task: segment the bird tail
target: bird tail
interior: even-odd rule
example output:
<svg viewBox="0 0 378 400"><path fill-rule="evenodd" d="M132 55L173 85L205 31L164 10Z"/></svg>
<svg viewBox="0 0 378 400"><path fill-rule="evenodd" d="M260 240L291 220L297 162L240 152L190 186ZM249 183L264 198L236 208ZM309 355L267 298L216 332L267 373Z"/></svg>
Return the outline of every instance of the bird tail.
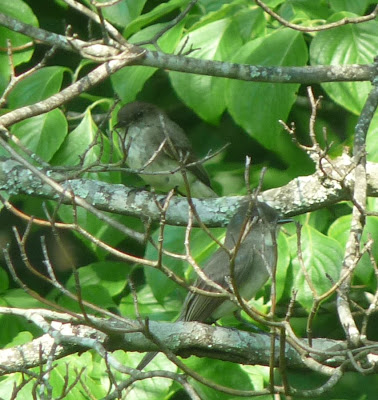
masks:
<svg viewBox="0 0 378 400"><path fill-rule="evenodd" d="M191 193L192 197L197 198L213 198L218 197L218 196L211 187L199 180L195 180L197 181L192 182L190 186Z"/></svg>
<svg viewBox="0 0 378 400"><path fill-rule="evenodd" d="M144 356L139 364L138 363L137 369L141 371L142 370L147 366L158 353L159 352L149 352Z"/></svg>

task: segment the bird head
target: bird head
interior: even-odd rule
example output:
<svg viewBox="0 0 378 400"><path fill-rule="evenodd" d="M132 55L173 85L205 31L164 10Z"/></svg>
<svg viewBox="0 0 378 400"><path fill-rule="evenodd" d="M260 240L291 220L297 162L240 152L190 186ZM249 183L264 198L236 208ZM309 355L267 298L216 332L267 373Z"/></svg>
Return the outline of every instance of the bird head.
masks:
<svg viewBox="0 0 378 400"><path fill-rule="evenodd" d="M115 126L115 128L126 128L133 123L137 122L142 119L146 115L150 115L159 112L159 109L155 105L143 102L136 101L136 102L129 103L122 107L119 111L117 116L118 122Z"/></svg>

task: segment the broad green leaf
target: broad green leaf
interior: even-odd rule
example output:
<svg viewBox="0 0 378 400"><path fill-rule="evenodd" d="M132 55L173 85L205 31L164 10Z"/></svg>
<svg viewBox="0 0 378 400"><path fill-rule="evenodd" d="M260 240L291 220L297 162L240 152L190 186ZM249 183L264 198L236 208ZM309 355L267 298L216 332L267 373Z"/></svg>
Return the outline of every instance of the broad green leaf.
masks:
<svg viewBox="0 0 378 400"><path fill-rule="evenodd" d="M123 27L127 26L140 16L147 0L135 0L131 1L123 0L109 7L104 8L104 17L112 23L116 24ZM106 1L107 0L101 0Z"/></svg>
<svg viewBox="0 0 378 400"><path fill-rule="evenodd" d="M159 303L163 303L165 298L177 288L177 284L164 275L162 272L151 268L146 268L145 273L147 281L155 297ZM203 264L204 260L215 251L216 246L212 240L200 229L193 229L190 241L191 254L199 265ZM186 228L182 227L166 226L164 232L164 249L173 252L180 254L185 254L184 244L185 232ZM163 262L168 268L181 277L188 277L185 271L187 271L188 264L184 261L167 256L163 256ZM146 252L146 258L156 260L158 255L157 251L152 245L148 245ZM219 238L223 235L224 229L213 230L214 235ZM153 236L154 240L157 241L158 231ZM194 277L193 273L189 274Z"/></svg>
<svg viewBox="0 0 378 400"><path fill-rule="evenodd" d="M52 391L51 395L47 395L43 397L60 398L64 392L64 400L74 400L88 398L89 393L91 398L101 399L107 394L108 388L108 381L103 382L100 378L98 379L92 376L93 368L97 367L98 371L98 365L89 352L85 352L80 356L76 355L69 355L60 360L56 360L53 368L49 374L47 379ZM20 373L10 375L1 381L0 390L0 397L3 399L10 399L15 385L20 385L17 395L17 400L27 400L32 399L36 389L41 396L43 394L38 391L42 387L33 379L24 385L25 379ZM40 367L32 368L30 372L36 376L40 373ZM106 371L103 367L101 379L106 375ZM79 372L81 372L80 379L77 380ZM85 390L82 386L85 385Z"/></svg>
<svg viewBox="0 0 378 400"><path fill-rule="evenodd" d="M284 293L286 277L290 261L290 255L289 251L288 240L285 235L281 233L277 238L278 252L278 257L276 273L276 295L277 303L283 297Z"/></svg>
<svg viewBox="0 0 378 400"><path fill-rule="evenodd" d="M301 244L303 260L308 276L318 295L322 294L332 287L332 283L327 276L328 274L335 283L338 280L342 264L343 256L343 250L340 244L334 239L324 235L308 225L302 227L301 236ZM298 290L296 299L307 311L311 310L313 303L313 294L305 278L304 273L299 263L298 258L297 239L295 235L289 239L289 242L291 251L293 280L292 288Z"/></svg>
<svg viewBox="0 0 378 400"><path fill-rule="evenodd" d="M5 399L9 399L15 385L20 385L23 381L24 379L21 373L14 373L16 374L11 374L5 377L1 380L0 391L0 398ZM29 390L29 394L31 397L31 392L32 382L29 383L29 388L27 389L23 388L23 389L20 394L20 392L19 392L17 397L23 400L27 398L24 393L25 393L25 391Z"/></svg>
<svg viewBox="0 0 378 400"><path fill-rule="evenodd" d="M319 32L313 40L310 47L310 56L312 65L333 65L362 64L371 64L378 51L378 42L377 38L378 26L378 22L373 20L360 24L350 24L329 30ZM329 96L336 102L354 114L359 114L371 89L371 82L343 82L341 83L324 83L322 86ZM334 22L346 17L354 18L357 15L345 12L333 15L327 22Z"/></svg>
<svg viewBox="0 0 378 400"><path fill-rule="evenodd" d="M123 33L126 38L135 33L141 31L141 29L155 21L170 13L176 9L183 6L187 6L187 0L172 0L159 4L150 11L139 16L131 21L127 24L121 24L126 27L124 33Z"/></svg>
<svg viewBox="0 0 378 400"><path fill-rule="evenodd" d="M56 398L61 397L63 388L67 388L67 384L73 386L64 397L65 400L75 400L89 398L87 391L92 395L89 397L99 399L102 398L106 395L108 388L105 382L95 379L93 372L94 368L99 367L94 358L89 352L85 352L79 356L75 354L64 357L60 362L57 362L55 367L51 372L49 382L53 390L53 397ZM72 385L77 377L77 373L83 369L83 372L79 381L76 385ZM69 365L68 374L67 373L67 365ZM82 384L84 384L86 390L84 390ZM103 375L106 374L102 368Z"/></svg>
<svg viewBox="0 0 378 400"><path fill-rule="evenodd" d="M262 36L266 32L267 22L265 18L264 13L261 8L245 8L235 15L234 20L238 27L239 33L244 43L249 40Z"/></svg>
<svg viewBox="0 0 378 400"><path fill-rule="evenodd" d="M271 8L277 7L279 5L283 3L288 0L266 0L263 2Z"/></svg>
<svg viewBox="0 0 378 400"><path fill-rule="evenodd" d="M99 285L88 285L80 289L82 290L80 292L81 299L104 309L111 308L116 308L116 303L112 299L107 290ZM73 299L62 294L58 299L55 300L60 306L71 310L75 312L81 312L81 308L77 299ZM85 306L86 311L89 313L94 313L90 306ZM70 292L74 295L78 296L76 289L71 289Z"/></svg>
<svg viewBox="0 0 378 400"><path fill-rule="evenodd" d="M14 0L10 1L0 1L0 12L12 18L14 18L32 26L38 27L38 21L31 8L24 1L18 0ZM9 39L12 48L19 48L27 44L31 44L32 40L28 37L19 33L10 30L1 26L0 29L0 45L3 49L7 49L7 42ZM8 83L11 74L9 60L6 51L2 51L0 54L0 93L2 93ZM21 51L13 51L12 60L14 67L30 60L34 51L34 46L30 46Z"/></svg>
<svg viewBox="0 0 378 400"><path fill-rule="evenodd" d="M251 384L255 391L256 390L261 390L265 388L267 384L269 384L270 379L269 372L269 367L262 366L258 365L241 365L241 368L248 374L248 378L251 380ZM270 400L268 395L265 399L265 396L261 396L261 400Z"/></svg>
<svg viewBox="0 0 378 400"><path fill-rule="evenodd" d="M195 111L203 120L214 124L218 122L226 107L225 90L227 81L222 78L176 72L170 72L170 77L173 88L184 103ZM226 18L206 25L196 30L189 33L182 40L179 46L180 48L185 45L184 51L190 49L194 49L190 54L191 57L209 60L229 61L232 56L240 47L242 43L237 24L230 18Z"/></svg>
<svg viewBox="0 0 378 400"><path fill-rule="evenodd" d="M303 26L316 26L325 22L323 20L328 18L330 14L329 6L325 3L321 3L318 1L312 1L314 2L299 0L289 0L284 3L280 9L280 16L291 22L299 24Z"/></svg>
<svg viewBox="0 0 378 400"><path fill-rule="evenodd" d="M207 8L206 13L203 13L203 16L196 22L191 25L188 31L194 31L202 27L214 22L227 18L234 18L237 13L241 10L247 10L246 4L247 5L245 0L235 0L230 2L226 2L224 5L219 2L214 10L211 6Z"/></svg>
<svg viewBox="0 0 378 400"><path fill-rule="evenodd" d="M109 295L113 297L119 294L124 288L126 284L128 275L131 269L126 263L107 261L103 261L80 267L77 271L81 288L98 285L102 288L108 291ZM74 276L71 276L66 284L67 289L71 290L75 289L76 285Z"/></svg>
<svg viewBox="0 0 378 400"><path fill-rule="evenodd" d="M51 162L55 165L65 165L74 166L79 165L82 156L86 154L84 162L84 166L90 165L99 161L99 157L102 156L101 162L105 163L109 162L109 151L110 147L108 138L103 136L95 124L88 109L81 123L70 133ZM108 245L115 245L124 239L124 235L107 224L105 224L96 217L82 208L77 208L77 222L98 239L105 241ZM113 183L120 183L121 177L119 173L96 173L84 174L84 177L89 177L93 179L105 181ZM73 213L72 206L62 206L59 207L59 215L62 220L66 222L73 222ZM99 246L79 236L92 250L102 257L106 256L106 251L101 249ZM117 216L112 216L112 218L121 221L125 221L125 217ZM87 193L82 193L84 199ZM97 143L96 145L92 146L93 143Z"/></svg>
<svg viewBox="0 0 378 400"><path fill-rule="evenodd" d="M333 215L331 211L325 207L321 209L297 216L296 216L295 220L303 225L309 225L314 228L319 232L326 233L329 226L333 219ZM296 234L296 228L295 224L287 224L284 229L288 230L291 234Z"/></svg>
<svg viewBox="0 0 378 400"><path fill-rule="evenodd" d="M135 0L131 1L127 0L121 0L116 2L113 5L102 8L102 12L105 18L110 22L117 25L124 27L129 25L133 21L141 14L147 0ZM89 8L93 8L90 0L83 0ZM107 0L100 0L99 3L104 2L108 3Z"/></svg>
<svg viewBox="0 0 378 400"><path fill-rule="evenodd" d="M11 92L8 100L10 108L18 108L23 106L32 104L45 99L59 92L61 88L63 77L63 73L68 70L63 67L53 66L55 67L46 67L38 70L29 76L19 82Z"/></svg>
<svg viewBox="0 0 378 400"><path fill-rule="evenodd" d="M137 294L138 302L138 311L142 318L148 318L152 321L173 321L178 315L179 311L184 299L185 293L182 293L179 297L175 291L168 297L164 298L164 305L157 302L153 294L149 285L145 285ZM127 296L123 297L120 303L119 308L121 315L130 318L136 318L135 304L135 300L132 294L128 294ZM163 274L160 274L160 278Z"/></svg>
<svg viewBox="0 0 378 400"><path fill-rule="evenodd" d="M46 161L50 161L65 139L67 132L67 123L65 118L60 110L56 109L46 113L30 118L13 125L10 131L20 139L24 145L44 159ZM23 80L19 82L11 92L9 96L9 106L14 109L43 100L59 92L61 88L63 77L63 73L68 69L61 67L46 67L38 70Z"/></svg>
<svg viewBox="0 0 378 400"><path fill-rule="evenodd" d="M348 11L362 16L370 2L369 0L357 0L359 1L351 0L330 0L329 5L332 9L335 12Z"/></svg>
<svg viewBox="0 0 378 400"><path fill-rule="evenodd" d="M40 335L41 333L40 329L34 325L29 323L25 318L9 315L0 315L0 322L1 326L6 327L6 329L0 329L0 347L3 348L8 347L12 347L12 345L7 345L10 343L15 343L12 341L16 340L19 342L29 335L31 335L35 337ZM6 302L0 301L1 306L7 307L10 305ZM40 307L46 308L44 305L39 304L39 308ZM24 308L28 308L25 305Z"/></svg>
<svg viewBox="0 0 378 400"><path fill-rule="evenodd" d="M19 333L4 347L6 348L10 348L23 345L24 344L31 342L33 340L33 336L30 332L26 331L24 331Z"/></svg>
<svg viewBox="0 0 378 400"><path fill-rule="evenodd" d="M254 138L265 147L277 151L282 151L277 141L282 139L279 136L282 129L277 120L286 120L291 108L295 101L299 84L286 84L247 82L235 80L229 80L228 85L227 103L229 112L237 124L246 130L248 134ZM280 29L267 36L253 40L244 45L235 55L232 61L244 64L272 66L298 66L305 65L307 60L307 50L302 34L288 29Z"/></svg>
<svg viewBox="0 0 378 400"><path fill-rule="evenodd" d="M102 135L92 118L89 108L85 114L83 119L77 127L73 131L69 133L66 139L61 147L52 160L53 165L64 165L75 166L79 165L81 158L85 154L84 166L87 166L99 161L100 155L103 155L101 162L109 162L109 142L108 138ZM109 174L101 174L101 179L105 181L107 176L110 182L115 182L110 178ZM97 176L97 174L91 174L91 177ZM101 147L103 147L103 152L101 151Z"/></svg>
<svg viewBox="0 0 378 400"><path fill-rule="evenodd" d="M371 122L368 132L366 142L367 160L373 162L378 162L378 139L377 141L378 135L378 112L376 112Z"/></svg>
<svg viewBox="0 0 378 400"><path fill-rule="evenodd" d="M252 390L256 388L250 386L253 383L245 370L238 364L229 362L220 362L216 360L203 358L192 357L186 360L185 359L185 364L195 371L199 371L202 377L226 387L236 387L240 390ZM230 399L230 395L222 393L193 380L192 383L198 394L201 399L213 399L226 400ZM259 379L257 382L260 387L261 382Z"/></svg>
<svg viewBox="0 0 378 400"><path fill-rule="evenodd" d="M7 272L1 267L0 268L0 293L1 293L8 289L9 285L9 280Z"/></svg>
<svg viewBox="0 0 378 400"><path fill-rule="evenodd" d="M11 131L14 135L18 137L25 146L46 161L50 161L53 156L62 144L67 134L67 122L65 116L58 108L47 113L36 116L17 123L12 126Z"/></svg>
<svg viewBox="0 0 378 400"><path fill-rule="evenodd" d="M171 398L170 394L172 383L170 379L156 377L153 379L145 379L134 382L127 394L127 400L143 400L141 399L156 400ZM177 371L177 367L171 362L167 358L164 354L158 354L146 368L147 371L160 370L173 373ZM117 351L111 354L123 365L134 367L141 361L142 355L134 352ZM125 375L113 369L113 374L116 380L121 382L125 379ZM101 364L102 369L106 371L106 367L103 358Z"/></svg>
<svg viewBox="0 0 378 400"><path fill-rule="evenodd" d="M2 294L1 298L6 302L9 307L22 308L46 308L45 304L32 297L23 290L21 289L10 289Z"/></svg>
<svg viewBox="0 0 378 400"><path fill-rule="evenodd" d="M111 80L114 90L122 100L123 103L128 103L135 100L136 96L142 89L147 80L156 72L157 68L140 66L130 66L122 69L111 76ZM160 48L167 53L172 53L176 48L182 33L183 27L183 23L177 25L164 34L158 41ZM153 26L148 27L137 33L130 38L130 43L135 43L151 39L167 25L165 24L158 24ZM151 49L153 45L148 45L147 48Z"/></svg>
<svg viewBox="0 0 378 400"><path fill-rule="evenodd" d="M259 7L255 6L251 6L250 2L243 0L237 0L230 3L225 4L215 11L210 12L206 14L196 23L191 26L188 32L189 33L209 24L226 18L232 19L233 23L237 24L239 33L243 41L243 42L259 36L265 31L266 25L266 21L263 10Z"/></svg>
<svg viewBox="0 0 378 400"><path fill-rule="evenodd" d="M352 218L351 215L346 215L339 218L330 226L328 235L338 241L344 249L345 249L351 227L351 222ZM366 253L358 264L353 276L357 279L356 284L366 284L370 290L375 290L375 280L372 279L374 275L374 270L368 255ZM378 217L367 217L365 228L361 240L361 248L366 243L369 233L372 238L378 237ZM373 245L373 255L376 260L378 259L378 243L375 241Z"/></svg>

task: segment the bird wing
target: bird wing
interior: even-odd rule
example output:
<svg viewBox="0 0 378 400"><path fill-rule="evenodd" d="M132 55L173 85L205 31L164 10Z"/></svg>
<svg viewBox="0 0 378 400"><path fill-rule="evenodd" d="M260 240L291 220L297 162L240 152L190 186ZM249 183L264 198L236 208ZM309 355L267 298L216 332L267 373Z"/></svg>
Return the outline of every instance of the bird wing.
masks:
<svg viewBox="0 0 378 400"><path fill-rule="evenodd" d="M187 295L179 320L186 321L199 321L204 322L208 320L214 312L227 298L221 297L213 297L197 294L192 292ZM229 271L225 274L224 266L229 266L230 262L230 257L224 249L221 248L217 250L204 267L204 272L208 277L211 270L211 280L223 287L227 289L228 283L225 277L230 275ZM240 288L244 282L248 281L248 277L251 270L251 266L253 259L253 251L242 251L242 245L235 261L235 265L239 270L235 272L237 288ZM199 277L193 286L211 292L217 292L217 289L209 285Z"/></svg>
<svg viewBox="0 0 378 400"><path fill-rule="evenodd" d="M166 116L167 120L164 127L167 131L169 137L173 145L179 154L179 157L182 157L185 161L186 164L194 163L198 161L193 152L193 150L190 142L182 128L174 122L170 120ZM211 187L210 180L207 173L202 164L198 163L186 168L191 172L202 182L207 186ZM177 161L177 156L168 142L164 147L164 152L171 158ZM164 132L162 128L162 132L165 137Z"/></svg>

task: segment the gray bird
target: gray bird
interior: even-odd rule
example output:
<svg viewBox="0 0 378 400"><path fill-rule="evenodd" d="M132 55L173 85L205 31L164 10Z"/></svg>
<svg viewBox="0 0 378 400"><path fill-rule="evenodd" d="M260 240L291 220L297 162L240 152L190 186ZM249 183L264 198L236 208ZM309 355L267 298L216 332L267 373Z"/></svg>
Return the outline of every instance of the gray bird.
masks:
<svg viewBox="0 0 378 400"><path fill-rule="evenodd" d="M248 301L255 296L257 292L267 281L271 274L276 262L276 251L274 244L279 224L292 221L281 219L276 211L265 203L259 202L251 206L249 219L246 220L249 207L249 202L240 206L230 221L226 233L224 245L228 250L232 250L238 242L240 235L243 234L241 242L234 260L234 278L236 287L243 298ZM212 297L199 294L193 292L189 292L184 302L178 321L196 321L212 323L225 315L234 311L238 308L236 304L222 297ZM203 267L203 271L208 278L229 291L230 285L230 257L227 251L221 246L211 257ZM211 292L219 291L199 277L194 284L195 287ZM140 363L137 368L142 370L158 352L147 353ZM246 222L244 233L240 232Z"/></svg>
<svg viewBox="0 0 378 400"><path fill-rule="evenodd" d="M141 102L133 102L122 107L118 113L118 122L115 127L119 129L120 139L123 143L123 147L127 153L126 161L130 168L136 170L143 180L159 191L167 192L176 187L180 193L186 196L187 192L180 166L199 161L195 156L190 142L182 128L170 119L164 111L152 104ZM204 198L209 197L218 197L211 187L209 177L201 164L197 164L184 167L190 188L192 197ZM164 174L157 174L157 172L167 172Z"/></svg>

